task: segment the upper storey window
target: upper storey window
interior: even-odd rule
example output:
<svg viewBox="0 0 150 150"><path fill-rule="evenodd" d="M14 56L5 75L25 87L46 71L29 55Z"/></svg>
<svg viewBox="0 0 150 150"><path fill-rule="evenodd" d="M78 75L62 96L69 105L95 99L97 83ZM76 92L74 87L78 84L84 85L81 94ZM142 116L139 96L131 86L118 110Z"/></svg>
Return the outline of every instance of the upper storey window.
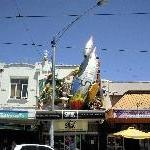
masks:
<svg viewBox="0 0 150 150"><path fill-rule="evenodd" d="M12 79L10 80L11 82L11 93L10 98L20 99L24 98L27 99L28 95L28 79Z"/></svg>

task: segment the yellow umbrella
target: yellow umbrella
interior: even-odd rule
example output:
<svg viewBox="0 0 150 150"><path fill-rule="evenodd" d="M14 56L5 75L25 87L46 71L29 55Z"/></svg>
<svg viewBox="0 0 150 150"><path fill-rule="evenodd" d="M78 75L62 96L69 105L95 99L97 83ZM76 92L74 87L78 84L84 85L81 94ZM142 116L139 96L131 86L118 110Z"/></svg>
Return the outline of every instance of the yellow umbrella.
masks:
<svg viewBox="0 0 150 150"><path fill-rule="evenodd" d="M129 127L128 129L124 130L118 132L113 134L113 135L118 136L123 136L125 138L140 139L146 139L150 138L150 133L148 133L138 130L133 127Z"/></svg>

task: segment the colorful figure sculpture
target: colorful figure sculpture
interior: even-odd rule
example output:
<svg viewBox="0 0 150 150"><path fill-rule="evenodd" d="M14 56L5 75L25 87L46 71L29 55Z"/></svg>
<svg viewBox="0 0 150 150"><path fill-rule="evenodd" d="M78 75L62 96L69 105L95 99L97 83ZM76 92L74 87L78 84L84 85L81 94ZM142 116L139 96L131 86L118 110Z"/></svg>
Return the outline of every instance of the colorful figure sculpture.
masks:
<svg viewBox="0 0 150 150"><path fill-rule="evenodd" d="M71 94L73 95L71 99L70 100L70 105L71 109L84 109L85 105L89 103L89 101L93 101L92 100L96 95L97 91L98 93L99 86L99 82L97 82L97 76L99 69L99 61L96 55L96 47L93 47L93 39L91 36L85 47L84 59L81 65L80 66L79 70L77 74L74 78L71 87Z"/></svg>
<svg viewBox="0 0 150 150"><path fill-rule="evenodd" d="M67 76L61 80L56 78L56 90L55 105L63 107L59 109L77 109L75 110L84 109L101 109L102 105L102 100L100 94L100 85L99 64L99 60L97 56L96 55L96 47L94 47L93 41L93 37L91 37L88 41L85 46L84 53L84 59L80 66L80 67L73 71ZM50 106L51 105L52 85L52 74L48 74L47 78L42 87L41 93L39 98L40 100L39 102L40 106L39 108L45 109L48 105Z"/></svg>

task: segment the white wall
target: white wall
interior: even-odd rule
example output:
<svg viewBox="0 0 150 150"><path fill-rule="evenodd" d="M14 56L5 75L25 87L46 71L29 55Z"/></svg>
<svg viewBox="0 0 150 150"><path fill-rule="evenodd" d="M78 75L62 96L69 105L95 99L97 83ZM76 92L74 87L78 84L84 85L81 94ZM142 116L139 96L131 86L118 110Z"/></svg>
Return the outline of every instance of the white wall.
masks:
<svg viewBox="0 0 150 150"><path fill-rule="evenodd" d="M71 72L76 70L79 66L75 65L73 66L69 65L71 66L67 65L69 66L66 65L66 66L61 65L63 66L56 66L56 72L55 73L58 79L62 79L63 78L70 74Z"/></svg>
<svg viewBox="0 0 150 150"><path fill-rule="evenodd" d="M34 107L36 104L36 86L37 80L35 78L35 71L34 67L33 67L26 65L26 66L19 64L21 65L5 65L3 69L5 70L1 73L1 81L0 98L0 103L1 107ZM28 98L21 102L21 100L15 100L10 98L11 89L10 78L17 78L15 77L20 78L28 78Z"/></svg>
<svg viewBox="0 0 150 150"><path fill-rule="evenodd" d="M24 108L31 108L36 107L37 103L37 96L39 96L38 79L39 81L40 77L46 77L45 74L42 73L43 69L44 66L42 66L39 64L32 65L26 64L5 64L0 66L5 70L1 73L0 74L0 80L1 84L0 91L0 106L1 108L5 107ZM11 92L11 88L10 79L12 78L28 78L28 99L21 100L17 99L11 99L10 96ZM61 79L67 76L68 75L78 67L79 66L63 65L59 65L61 66L56 66L56 74L59 79ZM48 75L48 72L47 73Z"/></svg>
<svg viewBox="0 0 150 150"><path fill-rule="evenodd" d="M110 82L109 85L109 90L111 94L115 92L115 95L122 95L126 92L130 90L150 90L150 83L149 81L145 82L140 82L140 81L138 82Z"/></svg>

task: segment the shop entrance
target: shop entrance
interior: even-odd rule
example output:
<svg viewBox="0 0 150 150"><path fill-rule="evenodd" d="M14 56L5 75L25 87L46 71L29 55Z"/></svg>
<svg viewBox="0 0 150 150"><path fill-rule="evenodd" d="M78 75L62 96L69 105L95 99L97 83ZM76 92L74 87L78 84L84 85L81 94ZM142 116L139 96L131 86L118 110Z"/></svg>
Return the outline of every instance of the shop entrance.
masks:
<svg viewBox="0 0 150 150"><path fill-rule="evenodd" d="M139 140L134 139L124 138L124 144L125 150L131 150L133 148L136 150L140 150Z"/></svg>
<svg viewBox="0 0 150 150"><path fill-rule="evenodd" d="M55 146L53 146L57 149L62 150L71 150L78 149L80 150L81 148L81 135L63 135L59 136L55 136L55 140L54 138L55 142Z"/></svg>
<svg viewBox="0 0 150 150"><path fill-rule="evenodd" d="M78 134L74 135L66 134L64 135L59 135L55 136L55 146L53 146L57 149L62 150L84 150L91 149L98 150L99 148L98 135L94 135Z"/></svg>

